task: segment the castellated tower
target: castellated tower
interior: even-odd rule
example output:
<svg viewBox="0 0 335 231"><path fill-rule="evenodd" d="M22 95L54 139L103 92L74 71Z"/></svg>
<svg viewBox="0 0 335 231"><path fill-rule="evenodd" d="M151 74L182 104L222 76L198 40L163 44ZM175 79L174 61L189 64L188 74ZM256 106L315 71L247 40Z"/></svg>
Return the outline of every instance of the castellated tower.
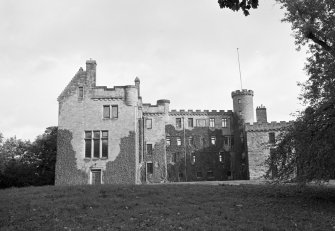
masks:
<svg viewBox="0 0 335 231"><path fill-rule="evenodd" d="M256 118L258 123L267 123L267 116L266 107L265 107L262 105L256 108Z"/></svg>
<svg viewBox="0 0 335 231"><path fill-rule="evenodd" d="M244 90L237 90L232 92L233 106L233 111L240 116L240 118L244 120L245 123L250 123L251 125L254 121L254 117L253 100L253 96L254 94L252 90L242 89Z"/></svg>

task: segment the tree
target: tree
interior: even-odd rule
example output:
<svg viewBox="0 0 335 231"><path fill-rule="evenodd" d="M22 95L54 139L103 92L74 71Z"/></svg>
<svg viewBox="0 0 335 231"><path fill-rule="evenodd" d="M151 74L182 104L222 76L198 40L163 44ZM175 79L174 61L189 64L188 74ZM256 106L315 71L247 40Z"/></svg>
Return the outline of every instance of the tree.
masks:
<svg viewBox="0 0 335 231"><path fill-rule="evenodd" d="M268 160L269 166L276 166L278 173L275 179L279 181L287 180L292 178L297 181L303 183L311 181L325 181L335 177L335 147L334 143L335 137L335 64L334 60L335 54L335 3L331 0L323 0L309 1L297 0L293 1L283 0L277 0L286 11L283 21L291 23L294 32L295 42L298 47L308 45L309 56L305 68L306 72L309 77L307 81L301 84L303 91L301 98L307 107L305 111L300 113L293 125L287 132L280 137L276 151ZM268 173L270 176L271 169Z"/></svg>
<svg viewBox="0 0 335 231"><path fill-rule="evenodd" d="M301 98L307 107L305 111L301 112L294 123L285 133L280 136L276 150L271 155L267 161L269 167L268 176L279 181L284 181L293 178L302 183L315 180L320 181L327 180L335 177L335 147L334 142L335 134L335 64L334 60L335 56L335 7L334 0L276 0L286 12L282 21L291 23L298 51L303 46L307 45L309 56L305 68L306 72L309 77L307 81L301 84L303 91ZM242 9L245 15L249 15L249 8L257 8L258 2L248 6L250 1L223 0L219 2L221 8L229 8L235 11ZM272 174L275 167L275 175Z"/></svg>
<svg viewBox="0 0 335 231"><path fill-rule="evenodd" d="M237 11L242 10L245 16L249 15L250 14L249 11L251 8L256 9L258 6L258 0L218 0L218 1L220 8L228 8L234 11Z"/></svg>
<svg viewBox="0 0 335 231"><path fill-rule="evenodd" d="M39 160L36 172L39 178L38 183L40 185L47 185L54 184L55 176L55 168L57 149L57 134L58 128L55 126L51 127L48 127L43 134L37 137L30 148L30 152L34 154Z"/></svg>
<svg viewBox="0 0 335 231"><path fill-rule="evenodd" d="M47 185L54 184L55 174L55 167L57 148L57 127L48 127L42 135L38 136L34 142L27 141L23 141L14 137L9 138L4 141L0 140L0 188L9 187L19 187L33 185Z"/></svg>

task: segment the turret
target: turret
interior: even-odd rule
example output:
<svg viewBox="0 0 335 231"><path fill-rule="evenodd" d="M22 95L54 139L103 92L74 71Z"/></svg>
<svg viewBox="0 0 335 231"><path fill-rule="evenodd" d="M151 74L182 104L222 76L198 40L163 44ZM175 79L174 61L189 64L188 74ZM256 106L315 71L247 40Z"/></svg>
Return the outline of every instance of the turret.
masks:
<svg viewBox="0 0 335 231"><path fill-rule="evenodd" d="M267 113L266 108L262 105L256 108L256 118L258 123L267 123Z"/></svg>
<svg viewBox="0 0 335 231"><path fill-rule="evenodd" d="M140 97L140 80L137 76L135 79L135 85L137 89L138 93L138 97Z"/></svg>
<svg viewBox="0 0 335 231"><path fill-rule="evenodd" d="M165 114L168 114L169 110L169 108L170 100L164 99L159 99L161 100L157 100L157 105L160 106L164 106L164 110Z"/></svg>
<svg viewBox="0 0 335 231"><path fill-rule="evenodd" d="M138 94L136 86L132 85L129 85L125 86L125 101L126 105L131 106L136 106L138 101Z"/></svg>
<svg viewBox="0 0 335 231"><path fill-rule="evenodd" d="M96 68L97 64L95 60L94 60L91 59L86 61L86 66L87 80L89 85L93 87L97 86L96 85Z"/></svg>
<svg viewBox="0 0 335 231"><path fill-rule="evenodd" d="M233 106L233 111L246 123L251 123L251 125L254 121L254 117L253 100L253 96L254 94L252 90L242 89L244 90L237 90L232 92Z"/></svg>

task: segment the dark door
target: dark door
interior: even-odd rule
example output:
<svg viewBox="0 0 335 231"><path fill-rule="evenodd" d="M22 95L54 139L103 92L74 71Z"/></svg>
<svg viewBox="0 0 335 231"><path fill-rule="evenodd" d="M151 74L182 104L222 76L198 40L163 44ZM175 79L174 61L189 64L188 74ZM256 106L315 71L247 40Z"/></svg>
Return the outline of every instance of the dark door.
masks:
<svg viewBox="0 0 335 231"><path fill-rule="evenodd" d="M101 170L92 170L92 184L101 184Z"/></svg>

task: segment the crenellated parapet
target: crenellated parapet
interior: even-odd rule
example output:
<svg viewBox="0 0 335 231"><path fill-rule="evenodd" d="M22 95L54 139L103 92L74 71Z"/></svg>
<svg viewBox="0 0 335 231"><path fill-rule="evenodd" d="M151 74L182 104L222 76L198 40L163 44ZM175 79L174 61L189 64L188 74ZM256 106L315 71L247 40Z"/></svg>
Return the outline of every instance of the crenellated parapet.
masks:
<svg viewBox="0 0 335 231"><path fill-rule="evenodd" d="M253 90L241 89L243 90L238 90L234 91L231 93L232 97L243 95L247 95L254 96L254 94Z"/></svg>
<svg viewBox="0 0 335 231"><path fill-rule="evenodd" d="M229 115L229 116L233 114L232 110L224 111L226 110L218 110L220 111L214 110L202 110L204 111L198 110L194 110L196 111L190 110L186 110L180 109L182 110L171 110L169 113L170 116L214 116Z"/></svg>
<svg viewBox="0 0 335 231"><path fill-rule="evenodd" d="M288 127L292 125L294 121L288 121L290 122L283 121L277 122L273 121L270 123L261 123L257 122L252 124L248 123L245 124L245 131L248 132L258 132L275 131L279 131L287 129Z"/></svg>

